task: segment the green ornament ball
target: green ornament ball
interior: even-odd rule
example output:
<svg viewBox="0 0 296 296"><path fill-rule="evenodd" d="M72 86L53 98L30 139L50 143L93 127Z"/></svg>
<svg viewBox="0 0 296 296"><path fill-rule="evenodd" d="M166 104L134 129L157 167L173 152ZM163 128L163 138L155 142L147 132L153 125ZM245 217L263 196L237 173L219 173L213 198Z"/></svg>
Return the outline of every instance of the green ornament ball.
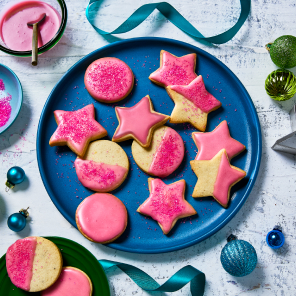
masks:
<svg viewBox="0 0 296 296"><path fill-rule="evenodd" d="M295 37L291 35L285 35L278 38L272 43L270 43L266 45L266 49L270 51L270 56L274 64L280 68L292 68L296 66L296 37Z"/></svg>
<svg viewBox="0 0 296 296"><path fill-rule="evenodd" d="M288 100L294 96L296 92L296 78L293 73L287 70L283 69L278 69L280 70L276 70L269 74L265 82L265 89L268 95L273 99L279 101L284 101Z"/></svg>

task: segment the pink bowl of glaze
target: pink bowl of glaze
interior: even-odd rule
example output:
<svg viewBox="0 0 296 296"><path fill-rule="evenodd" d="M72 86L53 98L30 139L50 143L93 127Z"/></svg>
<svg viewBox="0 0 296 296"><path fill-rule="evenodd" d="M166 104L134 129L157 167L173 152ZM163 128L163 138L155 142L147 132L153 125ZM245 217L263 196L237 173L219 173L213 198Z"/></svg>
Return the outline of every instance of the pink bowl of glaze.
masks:
<svg viewBox="0 0 296 296"><path fill-rule="evenodd" d="M9 46L4 42L5 38L5 32L3 28L4 23L7 15L17 10L20 10L24 7L29 6L35 3L39 5L42 1L46 7L50 7L52 11L54 11L59 19L60 24L57 31L51 39L47 38L46 43L39 44L38 53L39 55L47 51L56 45L61 38L63 34L66 27L67 19L67 9L66 4L64 0L16 0L12 1L8 0L4 0L4 5L1 9L0 18L0 50L8 54L19 57L31 57L32 53L32 50L27 50L27 48L23 50L16 50L12 48L14 46ZM34 15L32 21L34 21ZM8 40L7 38L7 43L9 43ZM7 37L7 30L6 35Z"/></svg>

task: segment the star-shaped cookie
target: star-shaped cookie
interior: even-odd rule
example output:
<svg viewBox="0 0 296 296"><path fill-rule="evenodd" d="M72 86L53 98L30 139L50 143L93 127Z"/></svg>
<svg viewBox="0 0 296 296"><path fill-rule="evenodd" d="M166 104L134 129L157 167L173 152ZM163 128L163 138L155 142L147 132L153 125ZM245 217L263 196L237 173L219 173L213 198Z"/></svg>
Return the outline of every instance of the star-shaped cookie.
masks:
<svg viewBox="0 0 296 296"><path fill-rule="evenodd" d="M186 201L184 196L185 192L185 180L181 180L171 184L167 185L161 180L159 179L148 178L148 182L150 194L149 198L136 210L140 213L149 216L157 221L162 230L164 234L168 234L175 224L177 220L182 218L191 216L196 214L196 212L192 206Z"/></svg>
<svg viewBox="0 0 296 296"><path fill-rule="evenodd" d="M217 100L214 96L207 91L204 84L202 76L198 76L188 85L183 86L181 85L172 85L167 87L166 89L169 95L174 102L175 106L172 112L170 120L171 123L183 123L187 122L191 124L196 128L202 131L205 131L207 123L207 117L209 113L217 109L221 106L221 102Z"/></svg>
<svg viewBox="0 0 296 296"><path fill-rule="evenodd" d="M89 143L94 140L99 139L107 135L107 131L95 120L94 104L90 104L81 109L74 111L66 111L58 110L54 111L55 119L58 125L56 130L50 139L49 144L51 146L62 146L66 145L75 153L82 158L87 149Z"/></svg>
<svg viewBox="0 0 296 296"><path fill-rule="evenodd" d="M202 132L196 132L192 133L192 137L198 149L198 152L195 159L198 160L209 160L213 158L222 148L226 149L227 155L230 160L235 156L242 152L246 147L241 143L230 136L228 125L226 120L224 120L211 132L204 133Z"/></svg>
<svg viewBox="0 0 296 296"><path fill-rule="evenodd" d="M155 83L161 86L166 87L170 85L188 85L198 75L195 73L196 59L196 54L192 53L181 57L177 57L167 51L161 50L160 55L160 67L154 72L150 74L149 79Z"/></svg>
<svg viewBox="0 0 296 296"><path fill-rule="evenodd" d="M113 136L112 141L117 142L126 141L124 140L132 139L136 140L142 147L149 147L150 145L153 132L156 128L164 124L170 117L164 114L158 113L153 110L153 106L149 94L143 98L137 104L132 107L116 107L115 109L119 124Z"/></svg>
<svg viewBox="0 0 296 296"><path fill-rule="evenodd" d="M211 160L196 160L190 161L191 167L195 174L197 175L198 179L192 195L194 197L202 197L213 196L222 206L226 208L229 200L231 187L234 185L246 176L246 172L234 166L231 166L225 149L221 149Z"/></svg>

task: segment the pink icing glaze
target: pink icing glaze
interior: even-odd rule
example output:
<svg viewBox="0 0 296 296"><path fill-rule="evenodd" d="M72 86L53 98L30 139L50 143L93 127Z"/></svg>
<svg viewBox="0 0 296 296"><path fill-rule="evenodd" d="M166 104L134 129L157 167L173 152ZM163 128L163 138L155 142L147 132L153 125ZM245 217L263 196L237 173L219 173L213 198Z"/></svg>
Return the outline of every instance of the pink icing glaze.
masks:
<svg viewBox="0 0 296 296"><path fill-rule="evenodd" d="M52 144L58 143L60 141L64 141L69 143L80 153L83 151L84 147L89 139L98 135L106 133L106 131L94 118L94 108L93 104L91 104L79 110L75 111L64 111L60 110L54 111L54 113L58 126L58 127L52 136L50 140Z"/></svg>
<svg viewBox="0 0 296 296"><path fill-rule="evenodd" d="M5 86L4 83L2 79L0 79L0 127L4 126L9 120L10 118L12 109L10 103L12 96L8 94L4 93L5 94L1 93L5 90Z"/></svg>
<svg viewBox="0 0 296 296"><path fill-rule="evenodd" d="M227 154L230 159L244 150L245 146L231 137L229 131L227 122L223 120L216 129L211 132L205 133L193 133L193 137L198 148L198 152L195 159L198 160L209 160L213 158L222 148L226 149Z"/></svg>
<svg viewBox="0 0 296 296"><path fill-rule="evenodd" d="M33 263L37 241L35 237L27 237L29 238L21 239L17 240L14 244L9 247L6 254L6 266L8 275L14 285L21 289L28 291L30 288L30 284L32 277L32 273Z"/></svg>
<svg viewBox="0 0 296 296"><path fill-rule="evenodd" d="M196 55L192 54L189 54L185 56L179 57L174 56L168 52L164 51L162 54L162 64L160 68L151 74L149 78L150 78L160 83L164 84L164 86L175 85L187 85L198 75L194 72L195 68Z"/></svg>
<svg viewBox="0 0 296 296"><path fill-rule="evenodd" d="M75 269L71 267L64 267L58 279L52 286L45 290L40 293L43 296L90 296L91 291L91 287L88 278L79 270Z"/></svg>
<svg viewBox="0 0 296 296"><path fill-rule="evenodd" d="M189 204L183 197L185 189L185 183L183 180L167 185L163 181L159 179L153 179L150 184L150 195L148 199L140 206L139 211L143 214L150 216L160 224L161 224L164 233L168 233L171 230L174 220L182 216L188 216L193 215L196 213Z"/></svg>
<svg viewBox="0 0 296 296"><path fill-rule="evenodd" d="M93 161L77 158L74 163L75 165L76 171L78 178L82 185L92 190L99 192L106 192L111 191L115 188L120 184L121 184L127 172L127 169L121 166L117 165L111 165L103 163L98 163Z"/></svg>
<svg viewBox="0 0 296 296"><path fill-rule="evenodd" d="M229 187L234 183L245 176L245 173L244 173L233 168L231 168L230 164L227 158L226 153L223 153L222 156L218 171L218 174L215 182L213 195L221 204L226 205L227 205L228 201L228 195Z"/></svg>
<svg viewBox="0 0 296 296"><path fill-rule="evenodd" d="M12 6L8 6L7 10L2 15L0 19L0 34L3 41L10 49L21 51L27 51L32 49L32 39L33 29L27 26L27 22L32 22L36 20L44 13L46 13L46 19L38 28L39 32L38 47L42 46L50 41L58 31L61 23L61 18L58 12L51 6L45 2L37 1L31 1L27 0L16 3Z"/></svg>
<svg viewBox="0 0 296 296"><path fill-rule="evenodd" d="M175 171L182 161L184 156L184 144L182 138L174 129L167 127L163 137L153 156L153 159L148 172L156 176L164 178L169 175L174 171Z"/></svg>
<svg viewBox="0 0 296 296"><path fill-rule="evenodd" d="M203 80L202 76L201 75L197 77L188 85L187 86L175 85L170 86L171 89L182 95L187 99L189 100L197 107L202 111L206 113L210 112L221 105L221 102L219 101L212 95L206 90Z"/></svg>
<svg viewBox="0 0 296 296"><path fill-rule="evenodd" d="M96 193L86 198L79 206L76 212L76 216L77 222L83 233L94 241L99 243L103 243L112 240L123 232L126 226L127 220L127 214L126 209L124 205L119 199L114 196L110 194L102 193Z"/></svg>
<svg viewBox="0 0 296 296"><path fill-rule="evenodd" d="M144 145L146 145L148 141L148 136L151 128L158 123L164 120L166 116L164 115L153 113L151 111L150 105L150 101L148 97L144 97L137 104L132 107L128 108L116 107L116 111L119 119L119 127L114 134L113 139L119 139L127 135L132 135L140 141Z"/></svg>
<svg viewBox="0 0 296 296"><path fill-rule="evenodd" d="M119 100L123 98L128 94L132 87L134 78L131 69L122 61L116 58L102 58L97 60L90 64L86 71L84 80L86 87L89 92L95 99L102 100L108 102L114 102Z"/></svg>

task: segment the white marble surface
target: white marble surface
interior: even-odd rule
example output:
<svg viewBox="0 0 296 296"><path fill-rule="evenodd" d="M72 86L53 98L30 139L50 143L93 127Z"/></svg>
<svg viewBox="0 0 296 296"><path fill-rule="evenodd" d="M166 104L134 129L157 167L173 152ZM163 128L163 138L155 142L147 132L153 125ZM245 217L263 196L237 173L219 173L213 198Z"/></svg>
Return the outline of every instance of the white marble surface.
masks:
<svg viewBox="0 0 296 296"><path fill-rule="evenodd" d="M18 238L30 235L57 235L75 240L90 250L99 259L109 259L132 264L144 270L161 284L183 266L190 264L203 271L207 275L206 295L258 295L279 296L296 294L295 275L295 229L296 225L295 212L296 203L295 190L296 165L294 156L275 152L270 148L277 139L291 131L288 112L296 101L295 97L288 102L278 103L271 100L265 93L264 82L268 74L276 68L271 61L269 55L264 48L265 44L284 34L295 34L296 24L296 5L294 0L253 0L250 16L238 34L226 44L215 47L207 47L197 42L176 28L156 11L144 23L130 33L114 37L103 37L96 33L84 17L87 0L67 0L69 19L63 38L55 48L41 56L37 68L30 66L29 60L12 57L0 52L0 63L9 66L20 78L24 91L24 103L20 114L15 123L4 133L0 136L0 223L0 255L4 254L8 246ZM120 39L142 36L157 36L178 39L198 46L214 55L228 66L241 80L252 97L260 119L263 138L263 151L260 172L254 188L246 203L234 219L215 235L201 243L177 252L155 255L129 254L91 243L66 221L53 205L44 188L39 174L35 146L38 121L44 104L51 90L66 70L85 55L102 46ZM239 0L218 1L170 0L173 5L206 36L222 32L234 24L239 14ZM252 243L258 253L258 265L252 274L243 278L234 278L224 271L219 261L220 252L225 244L225 239L231 232ZM101 27L107 30L114 28L129 16L137 6L153 1L107 0L102 2L99 20ZM124 274L113 270L108 275L112 296L135 295L190 295L189 285L175 293L144 292ZM27 228L18 234L9 230L6 224L8 216L26 206L30 206L30 219ZM6 171L13 165L23 166L29 179L8 193L5 192ZM276 252L270 249L265 242L266 233L277 223L281 223L286 237L285 246ZM2 3L8 1L0 0L0 8ZM21 147L21 153L16 146Z"/></svg>

